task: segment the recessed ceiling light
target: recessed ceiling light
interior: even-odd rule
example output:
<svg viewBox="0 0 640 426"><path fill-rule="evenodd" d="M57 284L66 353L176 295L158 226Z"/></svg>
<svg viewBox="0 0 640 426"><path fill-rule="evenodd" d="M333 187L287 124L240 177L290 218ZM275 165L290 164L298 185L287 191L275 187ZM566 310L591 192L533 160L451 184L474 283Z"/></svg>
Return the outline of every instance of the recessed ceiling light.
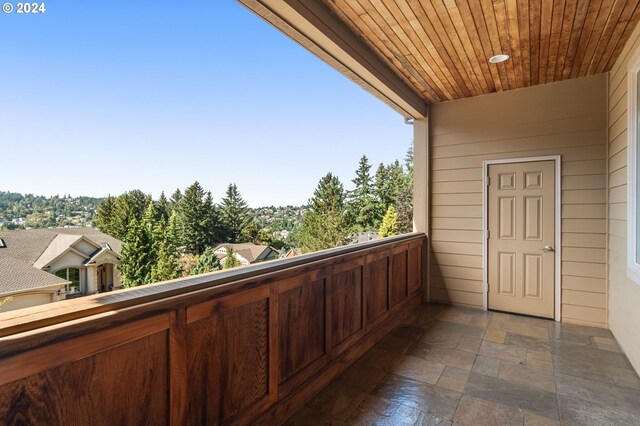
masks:
<svg viewBox="0 0 640 426"><path fill-rule="evenodd" d="M509 55L505 54L498 54L489 58L489 62L494 64L503 62L509 59Z"/></svg>

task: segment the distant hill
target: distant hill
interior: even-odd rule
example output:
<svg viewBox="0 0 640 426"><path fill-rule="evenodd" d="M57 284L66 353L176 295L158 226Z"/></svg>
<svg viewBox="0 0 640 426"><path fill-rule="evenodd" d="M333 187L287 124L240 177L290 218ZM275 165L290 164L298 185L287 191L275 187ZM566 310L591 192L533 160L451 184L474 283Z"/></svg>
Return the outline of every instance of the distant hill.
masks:
<svg viewBox="0 0 640 426"><path fill-rule="evenodd" d="M0 229L39 228L73 226L92 226L95 210L103 198L81 196L75 197L68 195L58 195L49 197L30 194L23 194L5 191L0 191Z"/></svg>
<svg viewBox="0 0 640 426"><path fill-rule="evenodd" d="M55 196L50 197L4 191L0 191L0 229L39 228L74 226L94 226L94 219L95 211L103 198L89 197L85 196L73 197L69 195ZM268 207L251 208L250 212L259 227L273 232L282 231L292 231L301 223L303 215L307 208L306 206L266 206Z"/></svg>

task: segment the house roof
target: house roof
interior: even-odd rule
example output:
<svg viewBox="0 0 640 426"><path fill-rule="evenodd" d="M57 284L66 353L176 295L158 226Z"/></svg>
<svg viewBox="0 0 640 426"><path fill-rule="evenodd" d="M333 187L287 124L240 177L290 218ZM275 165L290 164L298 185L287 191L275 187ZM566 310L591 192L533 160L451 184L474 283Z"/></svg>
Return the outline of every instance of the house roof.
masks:
<svg viewBox="0 0 640 426"><path fill-rule="evenodd" d="M0 237L6 244L6 248L0 248L0 294L5 293L44 287L59 284L63 285L69 282L41 269L66 252L73 249L72 245L84 239L96 247L93 257L104 249L103 244L108 244L115 253L119 255L122 245L121 241L92 228L52 228L50 229L39 229L0 231Z"/></svg>
<svg viewBox="0 0 640 426"><path fill-rule="evenodd" d="M263 245L258 245L250 243L243 243L239 244L225 243L217 246L214 250L217 250L222 247L226 248L230 248L239 255L241 256L251 263L257 259L267 250L275 250L269 246Z"/></svg>
<svg viewBox="0 0 640 426"><path fill-rule="evenodd" d="M41 270L19 260L14 259L4 255L0 255L0 294L7 294L48 287L58 285L62 286L70 282L49 273Z"/></svg>
<svg viewBox="0 0 640 426"><path fill-rule="evenodd" d="M44 251L34 263L33 266L40 269L46 266L66 251L75 243L83 237L80 235L73 235L57 234L45 249Z"/></svg>

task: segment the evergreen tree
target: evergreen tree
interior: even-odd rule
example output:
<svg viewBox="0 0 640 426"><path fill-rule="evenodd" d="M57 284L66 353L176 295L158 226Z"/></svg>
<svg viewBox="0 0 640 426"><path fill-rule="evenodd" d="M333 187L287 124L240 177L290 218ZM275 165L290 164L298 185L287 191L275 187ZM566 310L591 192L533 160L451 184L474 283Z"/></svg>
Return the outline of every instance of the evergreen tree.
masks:
<svg viewBox="0 0 640 426"><path fill-rule="evenodd" d="M414 156L413 141L408 149L404 159L405 163L404 165L407 171L408 176L412 179L413 177L413 170Z"/></svg>
<svg viewBox="0 0 640 426"><path fill-rule="evenodd" d="M133 219L141 221L145 211L152 197L146 195L139 190L133 190L118 196L115 202L115 206L112 224L112 236L121 240L124 240L128 232L129 226Z"/></svg>
<svg viewBox="0 0 640 426"><path fill-rule="evenodd" d="M398 222L397 224L398 216L396 210L391 204L387 210L379 230L379 236L382 238L391 236L398 235Z"/></svg>
<svg viewBox="0 0 640 426"><path fill-rule="evenodd" d="M171 196L169 201L169 205L172 212L177 210L178 207L183 197L182 193L181 193L180 189L176 189L176 190Z"/></svg>
<svg viewBox="0 0 640 426"><path fill-rule="evenodd" d="M158 221L163 221L167 224L171 213L171 209L170 204L165 195L163 190L155 206L155 219Z"/></svg>
<svg viewBox="0 0 640 426"><path fill-rule="evenodd" d="M377 207L376 211L377 223L380 223L389 205L393 203L392 195L389 192L388 179L389 181L389 173L387 167L382 163L380 163L376 171L374 182L374 191Z"/></svg>
<svg viewBox="0 0 640 426"><path fill-rule="evenodd" d="M356 171L356 176L352 181L355 186L354 190L349 193L349 199L347 205L347 213L348 219L353 228L353 230L357 232L376 229L378 221L377 207L373 193L373 179L370 174L371 165L369 163L367 158L364 154L360 160L358 169Z"/></svg>
<svg viewBox="0 0 640 426"><path fill-rule="evenodd" d="M304 216L303 223L298 237L302 245L302 249L307 252L316 251L335 247L345 243L349 234L348 224L345 217L345 199L344 188L338 177L329 173L320 180L312 198L309 201L309 210Z"/></svg>
<svg viewBox="0 0 640 426"><path fill-rule="evenodd" d="M235 252L232 248L228 247L227 250L227 254L224 260L225 260L224 265L224 269L230 269L241 265L240 261L234 256Z"/></svg>
<svg viewBox="0 0 640 426"><path fill-rule="evenodd" d="M184 273L180 261L180 254L177 248L178 238L178 233L176 223L176 215L174 212L168 220L168 224L165 230L163 220L159 223L156 229L156 235L163 235L162 241L159 245L156 263L152 269L151 274L151 280L154 282L169 280L181 277Z"/></svg>
<svg viewBox="0 0 640 426"><path fill-rule="evenodd" d="M157 260L157 255L159 248L163 241L166 225L165 221L156 221L156 211L154 201L150 201L143 216L141 224L149 240L148 252L147 254L152 267L154 266ZM151 280L150 274L147 280L147 282Z"/></svg>
<svg viewBox="0 0 640 426"><path fill-rule="evenodd" d="M229 184L226 195L222 200L221 207L221 221L223 238L226 242L235 243L240 242L244 231L251 221L247 204L241 196L235 184Z"/></svg>
<svg viewBox="0 0 640 426"><path fill-rule="evenodd" d="M96 211L95 217L95 221L96 225L100 231L113 236L113 223L116 205L116 199L109 194L99 205Z"/></svg>
<svg viewBox="0 0 640 426"><path fill-rule="evenodd" d="M397 197L398 203L397 211L398 231L400 234L413 232L413 192L412 187L408 186L403 187Z"/></svg>
<svg viewBox="0 0 640 426"><path fill-rule="evenodd" d="M150 282L151 270L154 262L149 255L152 250L152 244L151 237L147 231L145 225L134 217L129 224L129 229L124 239L122 249L120 255L120 264L117 266L121 274L122 282L125 287L132 287L144 284Z"/></svg>
<svg viewBox="0 0 640 426"><path fill-rule="evenodd" d="M182 242L190 253L202 254L208 246L214 245L217 233L217 214L210 192L205 192L197 181L194 184L187 188L180 202L179 213L179 223L182 233Z"/></svg>
<svg viewBox="0 0 640 426"><path fill-rule="evenodd" d="M191 271L191 275L196 275L222 270L222 266L216 255L211 247L207 247L201 256L200 255L196 264Z"/></svg>

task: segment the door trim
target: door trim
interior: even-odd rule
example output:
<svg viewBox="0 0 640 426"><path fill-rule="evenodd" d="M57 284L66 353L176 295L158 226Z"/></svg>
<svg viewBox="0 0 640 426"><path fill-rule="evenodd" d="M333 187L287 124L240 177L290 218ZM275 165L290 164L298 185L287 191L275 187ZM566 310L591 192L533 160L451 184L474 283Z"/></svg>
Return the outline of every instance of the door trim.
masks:
<svg viewBox="0 0 640 426"><path fill-rule="evenodd" d="M561 264L562 254L561 237L562 233L561 224L561 155L545 156L502 159L489 160L483 161L483 203L482 224L483 234L482 238L483 252L483 310L488 311L488 244L487 240L488 230L488 195L487 184L489 165L496 164L517 163L544 161L555 161L555 270L554 282L555 294L554 300L555 306L555 311L554 318L556 322L561 320Z"/></svg>

